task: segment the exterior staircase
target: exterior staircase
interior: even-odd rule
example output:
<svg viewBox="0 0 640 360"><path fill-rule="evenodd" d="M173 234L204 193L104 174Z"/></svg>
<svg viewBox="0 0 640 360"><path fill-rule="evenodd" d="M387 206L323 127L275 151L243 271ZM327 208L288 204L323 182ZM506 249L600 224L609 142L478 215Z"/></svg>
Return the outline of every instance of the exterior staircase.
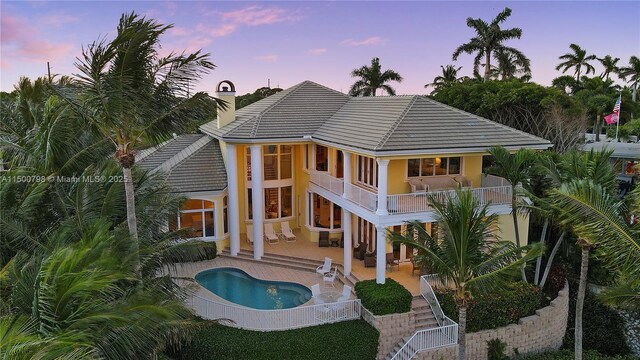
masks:
<svg viewBox="0 0 640 360"><path fill-rule="evenodd" d="M231 256L229 250L230 249L225 249L219 256L240 261L254 262L267 265L314 273L318 267L323 265L323 261L285 255L266 253L263 255L261 260L255 260L253 257L253 252L249 250L241 249L237 256ZM344 285L352 286L352 289L359 280L353 273L346 277L344 275L343 265L334 263L332 266L338 266L338 275L336 280Z"/></svg>
<svg viewBox="0 0 640 360"><path fill-rule="evenodd" d="M433 314L429 305L423 297L420 295L414 297L412 301L412 309L415 314L415 329L417 330L438 327L438 324Z"/></svg>

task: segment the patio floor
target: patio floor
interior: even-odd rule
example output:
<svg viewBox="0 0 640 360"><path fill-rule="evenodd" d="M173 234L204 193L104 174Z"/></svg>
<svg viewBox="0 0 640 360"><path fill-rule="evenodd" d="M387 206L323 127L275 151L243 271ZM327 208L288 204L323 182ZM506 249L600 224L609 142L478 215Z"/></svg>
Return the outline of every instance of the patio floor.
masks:
<svg viewBox="0 0 640 360"><path fill-rule="evenodd" d="M318 243L309 241L307 238L303 237L300 231L293 230L298 240L294 242L288 242L281 240L276 244L269 244L265 242L264 247L265 254L274 254L316 260L322 260L326 257L330 257L335 264L343 265L344 256L343 253L344 249L339 247L318 247ZM420 279L416 271L412 276L412 266L411 262L405 262L400 264L400 269L394 266L392 271L386 268L386 277L394 279L410 291L415 296L420 294L419 279ZM376 267L364 268L364 261L352 258L352 274L360 280L375 279L376 273ZM253 252L253 246L242 239L241 244L242 249L249 252Z"/></svg>

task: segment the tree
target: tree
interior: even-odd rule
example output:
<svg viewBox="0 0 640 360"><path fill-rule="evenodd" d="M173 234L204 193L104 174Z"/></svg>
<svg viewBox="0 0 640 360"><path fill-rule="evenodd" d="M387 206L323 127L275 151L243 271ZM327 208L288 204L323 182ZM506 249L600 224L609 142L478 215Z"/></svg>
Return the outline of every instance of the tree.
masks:
<svg viewBox="0 0 640 360"><path fill-rule="evenodd" d="M552 86L563 91L568 94L572 94L581 88L580 87L579 82L575 81L577 80L571 76L567 75L563 75L553 79L552 82Z"/></svg>
<svg viewBox="0 0 640 360"><path fill-rule="evenodd" d="M605 80L597 76L590 78L584 75L581 80L581 88L575 94L575 98L582 102L587 109L590 115L595 116L593 132L596 134L596 141L600 141L600 136L602 124L602 119L605 114L613 108L615 99L619 93L620 89L618 85L614 85L613 80Z"/></svg>
<svg viewBox="0 0 640 360"><path fill-rule="evenodd" d="M530 62L528 58L523 59L519 59L511 53L501 50L495 51L495 57L497 61L497 66L492 69L496 78L500 77L503 80L508 80L520 77L521 80L526 81L530 80L531 76Z"/></svg>
<svg viewBox="0 0 640 360"><path fill-rule="evenodd" d="M436 76L433 81L433 83L427 84L423 87L427 88L432 85L433 89L432 94L443 88L462 81L468 79L468 77L458 77L458 73L462 68L462 66L456 68L454 65L450 65L442 66L441 64L442 75Z"/></svg>
<svg viewBox="0 0 640 360"><path fill-rule="evenodd" d="M252 93L247 93L247 94L236 97L235 102L236 106L236 110L246 106L282 91L284 89L278 88L262 87L257 89Z"/></svg>
<svg viewBox="0 0 640 360"><path fill-rule="evenodd" d="M542 251L542 247L537 244L526 247L517 247L510 241L500 241L496 236L497 228L497 215L488 213L488 205L481 205L471 192L458 190L454 195L449 195L441 202L435 199L431 199L442 238L434 237L429 234L420 222L409 222L406 234L390 233L390 240L394 243L405 244L423 253L427 267L435 273L443 284L447 284L453 291L459 313L459 346L458 359L466 359L466 313L469 299L475 294L492 291L513 278L519 267Z"/></svg>
<svg viewBox="0 0 640 360"><path fill-rule="evenodd" d="M475 30L476 36L472 37L468 42L461 45L453 52L452 59L455 61L463 53L470 54L477 53L474 59L474 68L476 72L483 58L485 67L484 76L485 81L490 80L491 58L498 52L512 56L519 64L528 64L529 60L521 51L515 48L504 45L504 42L513 39L520 39L523 30L519 28L501 29L500 24L507 20L513 11L507 7L489 23L481 19L467 18L467 26Z"/></svg>
<svg viewBox="0 0 640 360"><path fill-rule="evenodd" d="M604 56L606 57L601 58L597 58L597 59L602 65L604 69L600 76L603 79L609 80L611 72L612 73L618 73L619 69L617 65L617 64L620 59L621 58L614 58L609 55Z"/></svg>
<svg viewBox="0 0 640 360"><path fill-rule="evenodd" d="M135 163L136 150L142 145L155 144L190 127L193 121L215 111L217 101L204 92L189 95L189 86L196 82L201 75L215 68L208 55L197 52L190 54L172 54L159 58L160 37L173 25L163 25L132 13L121 16L116 36L110 43L102 40L93 43L83 50L83 54L76 65L79 71L79 91L66 97L76 110L105 138L112 142L115 148L115 156L122 168L126 193L128 230L134 240L132 252L137 253L137 240L138 236L133 181L131 170Z"/></svg>
<svg viewBox="0 0 640 360"><path fill-rule="evenodd" d="M559 59L564 61L559 64L556 68L557 71L563 68L562 72L564 73L571 68L575 68L574 74L575 76L576 82L580 82L583 67L584 67L586 76L587 75L592 72L595 72L595 68L588 62L596 59L596 55L587 55L586 51L576 44L570 44L570 49L573 51L560 56Z"/></svg>
<svg viewBox="0 0 640 360"><path fill-rule="evenodd" d="M355 69L351 72L351 76L355 78L359 78L352 86L349 93L353 96L376 96L376 90L381 89L390 95L395 95L395 89L386 83L393 81L402 82L403 79L399 73L391 69L382 71L379 58L375 57L371 60L370 66L363 65L361 68Z"/></svg>
<svg viewBox="0 0 640 360"><path fill-rule="evenodd" d="M631 56L629 61L629 65L625 67L621 67L619 70L619 76L629 83L630 83L633 90L632 99L635 103L637 99L636 97L638 86L640 82L640 59L636 56Z"/></svg>

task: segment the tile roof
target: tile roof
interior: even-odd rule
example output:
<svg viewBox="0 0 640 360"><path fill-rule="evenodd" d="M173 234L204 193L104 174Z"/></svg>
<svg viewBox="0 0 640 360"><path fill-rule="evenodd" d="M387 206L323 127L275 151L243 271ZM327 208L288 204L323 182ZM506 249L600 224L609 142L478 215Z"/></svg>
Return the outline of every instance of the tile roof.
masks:
<svg viewBox="0 0 640 360"><path fill-rule="evenodd" d="M306 81L236 111L236 120L220 129L216 128L216 121L201 126L201 130L218 138L234 141L254 141L262 139L300 139L305 136L310 136L314 139L369 151L382 153L386 151L401 152L458 149L486 149L492 146L501 145L509 147L551 147L549 141L448 106L422 96L397 96L351 97L310 81Z"/></svg>
<svg viewBox="0 0 640 360"><path fill-rule="evenodd" d="M640 143L624 143L618 142L612 141L614 142L593 142L587 143L583 145L583 151L590 151L592 148L596 151L601 151L605 150L613 151L612 157L618 158L629 159L640 159Z"/></svg>
<svg viewBox="0 0 640 360"><path fill-rule="evenodd" d="M207 135L197 134L188 134L179 136L160 145L142 152L136 162L141 168L155 172L162 172L166 175L167 183L179 193L207 191L221 191L227 187L227 179L225 167L218 140L214 139Z"/></svg>

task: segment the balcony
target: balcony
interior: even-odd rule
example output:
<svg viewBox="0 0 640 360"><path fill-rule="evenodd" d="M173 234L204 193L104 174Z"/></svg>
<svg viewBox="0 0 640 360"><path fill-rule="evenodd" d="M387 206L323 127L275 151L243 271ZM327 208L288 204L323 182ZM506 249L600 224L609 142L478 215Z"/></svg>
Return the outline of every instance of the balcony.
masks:
<svg viewBox="0 0 640 360"><path fill-rule="evenodd" d="M342 197L346 185L351 190L347 192L346 199L373 213L377 211L378 194L358 186L350 184L345 184L344 180L332 176L326 172L311 171L310 181L322 188L334 194ZM441 201L445 200L447 196L455 196L455 189L439 191L388 195L387 198L387 210L389 214L409 214L429 212L433 210L431 203L431 199L436 199ZM479 188L469 188L475 198L479 200L482 205L488 204L495 205L506 205L511 203L511 186L499 182L494 178L492 182L483 181L483 186Z"/></svg>

